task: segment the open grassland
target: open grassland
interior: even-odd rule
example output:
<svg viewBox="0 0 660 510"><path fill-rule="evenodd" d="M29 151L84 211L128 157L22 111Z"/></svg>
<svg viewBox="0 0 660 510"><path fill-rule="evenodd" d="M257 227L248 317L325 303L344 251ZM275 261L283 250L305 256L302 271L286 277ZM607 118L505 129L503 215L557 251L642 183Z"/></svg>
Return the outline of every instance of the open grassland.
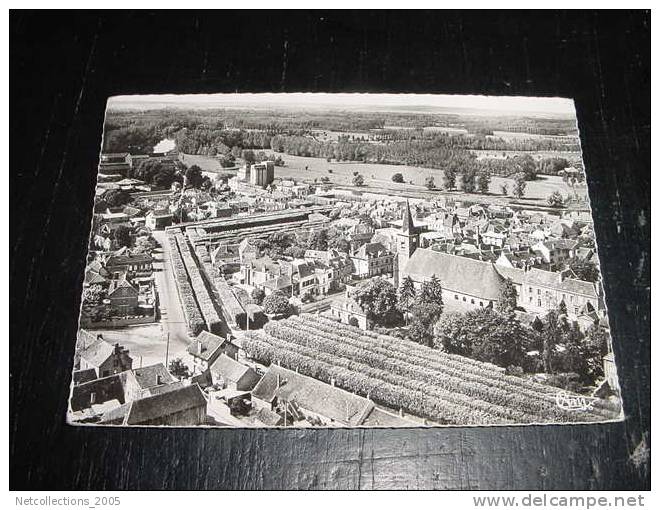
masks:
<svg viewBox="0 0 660 510"><path fill-rule="evenodd" d="M443 192L437 191L430 193L424 185L426 177L433 177L435 183L440 189L443 185L443 174L442 170L412 166L354 162L328 162L322 158L295 156L282 154L285 166L275 168L275 178L291 178L299 181L312 182L316 179L320 184L322 177L329 177L331 184L350 188L353 184L354 173L358 172L364 177L365 185L361 189L366 192L405 194L419 195L420 198L428 198L439 193L458 199L484 200L496 203L506 203L514 198L510 196L502 196L501 185L507 185L510 194L513 187L513 179L497 176L492 177L489 189L489 195L464 193L460 191ZM538 180L528 182L525 195L530 204L545 205L547 197L556 190L564 196L575 192L557 176L539 176ZM236 171L222 169L216 158L207 156L185 154L182 161L189 166L196 163L203 171L220 172L231 174ZM394 173L402 173L405 183L391 182ZM586 196L586 186L576 190L579 196Z"/></svg>
<svg viewBox="0 0 660 510"><path fill-rule="evenodd" d="M333 184L348 186L352 185L355 171L361 173L365 180L365 191L375 188L386 188L395 192L410 191L426 192L424 184L427 177L433 177L436 186L443 187L443 174L442 170L402 165L393 165L370 163L348 162L328 162L324 159L318 158L283 155L285 167L276 167L275 172L276 177L288 177L298 180L312 181L324 177L329 177ZM538 180L527 182L526 198L545 202L548 196L555 191L559 191L562 195L566 195L574 191L557 176L540 176ZM513 179L493 175L489 189L491 195L503 198L501 190L501 185L506 185L510 192L513 187ZM394 183L391 178L394 173L402 173L405 183ZM451 195L456 195L464 198L469 195L474 199L485 196L477 194L467 194L460 192L452 192ZM578 194L585 195L586 188L578 188Z"/></svg>

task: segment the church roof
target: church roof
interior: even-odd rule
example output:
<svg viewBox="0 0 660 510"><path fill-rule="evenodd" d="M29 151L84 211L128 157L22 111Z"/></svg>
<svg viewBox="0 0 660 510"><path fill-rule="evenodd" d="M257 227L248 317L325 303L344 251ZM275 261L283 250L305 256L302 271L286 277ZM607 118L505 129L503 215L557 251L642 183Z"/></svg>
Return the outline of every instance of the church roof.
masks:
<svg viewBox="0 0 660 510"><path fill-rule="evenodd" d="M417 249L407 263L403 271L404 275L411 276L413 280L422 281L428 280L434 275L439 279L444 289L466 294L490 300L498 300L504 278L499 274L492 263L435 251L428 249Z"/></svg>
<svg viewBox="0 0 660 510"><path fill-rule="evenodd" d="M402 227L402 231L405 233L412 234L416 233L416 228L415 228L408 200L407 199L406 204L404 211Z"/></svg>

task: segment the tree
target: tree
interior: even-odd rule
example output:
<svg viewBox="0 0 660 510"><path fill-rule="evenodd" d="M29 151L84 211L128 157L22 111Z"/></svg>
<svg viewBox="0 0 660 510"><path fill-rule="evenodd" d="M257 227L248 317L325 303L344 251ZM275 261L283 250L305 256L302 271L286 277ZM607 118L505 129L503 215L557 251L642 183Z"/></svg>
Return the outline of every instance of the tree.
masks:
<svg viewBox="0 0 660 510"><path fill-rule="evenodd" d="M525 173L518 173L513 176L514 184L513 191L513 195L519 199L525 195L526 183Z"/></svg>
<svg viewBox="0 0 660 510"><path fill-rule="evenodd" d="M504 283L500 292L496 308L500 312L505 313L509 313L515 311L517 304L517 297L518 297L516 289L511 280L507 278Z"/></svg>
<svg viewBox="0 0 660 510"><path fill-rule="evenodd" d="M547 199L547 203L552 207L562 207L563 205L563 198L561 194L557 191L556 191L549 195Z"/></svg>
<svg viewBox="0 0 660 510"><path fill-rule="evenodd" d="M176 179L174 167L162 167L154 174L151 183L155 186L159 188L169 188Z"/></svg>
<svg viewBox="0 0 660 510"><path fill-rule="evenodd" d="M560 316L567 316L568 313L566 304L564 300L562 299L559 304L558 307L558 311Z"/></svg>
<svg viewBox="0 0 660 510"><path fill-rule="evenodd" d="M569 267L576 275L580 280L596 283L600 278L600 271L597 264L575 257L569 261Z"/></svg>
<svg viewBox="0 0 660 510"><path fill-rule="evenodd" d="M354 176L352 181L354 186L358 186L359 187L364 186L364 177L360 174L358 172L358 174Z"/></svg>
<svg viewBox="0 0 660 510"><path fill-rule="evenodd" d="M586 335L582 344L583 348L582 354L586 362L586 372L584 375L584 379L587 384L592 384L604 375L603 362L603 358L609 351L609 335L605 329L597 323L592 326L587 330Z"/></svg>
<svg viewBox="0 0 660 510"><path fill-rule="evenodd" d="M269 295L264 298L262 305L265 313L275 315L279 315L288 314L290 310L290 306L289 301L286 295L280 291L275 291Z"/></svg>
<svg viewBox="0 0 660 510"><path fill-rule="evenodd" d="M450 353L463 355L481 361L492 363L505 368L511 366L523 366L528 348L533 338L532 332L523 326L512 313L502 314L489 308L482 308L464 313L451 313L444 316L437 324L435 329L436 335L434 345L441 348Z"/></svg>
<svg viewBox="0 0 660 510"><path fill-rule="evenodd" d="M477 180L477 185L479 192L485 194L489 192L489 188L491 179L490 173L483 171L479 173Z"/></svg>
<svg viewBox="0 0 660 510"><path fill-rule="evenodd" d="M456 183L457 173L454 167L452 165L444 170L444 177L443 175L444 185L445 189L450 190L456 188Z"/></svg>
<svg viewBox="0 0 660 510"><path fill-rule="evenodd" d="M442 306L435 302L423 302L418 299L413 308L413 317L409 332L410 338L415 342L430 346L433 344L433 334L435 325L441 317L442 313Z"/></svg>
<svg viewBox="0 0 660 510"><path fill-rule="evenodd" d="M114 238L118 247L130 247L131 243L131 229L124 225L120 225L114 232Z"/></svg>
<svg viewBox="0 0 660 510"><path fill-rule="evenodd" d="M307 245L308 249L315 250L324 251L328 249L328 235L326 229L322 229L318 230L313 230L309 237Z"/></svg>
<svg viewBox="0 0 660 510"><path fill-rule="evenodd" d="M425 187L430 190L435 188L435 184L434 179L432 176L427 176L425 179Z"/></svg>
<svg viewBox="0 0 660 510"><path fill-rule="evenodd" d="M243 150L241 154L241 156L247 164L252 164L256 162L256 157L254 151L250 150Z"/></svg>
<svg viewBox="0 0 660 510"><path fill-rule="evenodd" d="M461 175L461 187L464 192L471 193L475 191L476 187L476 172L473 168L469 168L469 167L464 169Z"/></svg>
<svg viewBox="0 0 660 510"><path fill-rule="evenodd" d="M410 276L406 276L401 283L398 290L397 305L398 309L403 315L407 322L408 313L410 313L416 298L416 292L412 278Z"/></svg>
<svg viewBox="0 0 660 510"><path fill-rule="evenodd" d="M555 349L556 345L560 344L562 339L562 328L563 324L558 312L555 310L551 310L546 316L543 321L542 344L542 352L544 373L552 374L555 360Z"/></svg>
<svg viewBox="0 0 660 510"><path fill-rule="evenodd" d="M106 293L102 286L98 284L93 284L83 290L83 294L82 298L85 305L89 305L94 306L100 304L105 297Z"/></svg>
<svg viewBox="0 0 660 510"><path fill-rule="evenodd" d="M433 274L430 280L422 283L418 300L418 304L432 304L440 307L440 313L443 307L442 288L440 280Z"/></svg>
<svg viewBox="0 0 660 510"><path fill-rule="evenodd" d="M400 316L397 307L397 294L396 290L392 284L386 280L381 278L373 278L364 285L358 288L353 296L356 301L367 314L368 319L378 324L387 325L395 323L399 320Z"/></svg>
<svg viewBox="0 0 660 510"><path fill-rule="evenodd" d="M251 293L251 297L254 303L261 306L265 298L265 291L260 287L255 287Z"/></svg>
<svg viewBox="0 0 660 510"><path fill-rule="evenodd" d="M136 239L135 244L135 250L139 252L145 253L149 253L154 250L157 244L155 240L152 236L148 235L142 235Z"/></svg>
<svg viewBox="0 0 660 510"><path fill-rule="evenodd" d="M392 181L396 183L402 183L404 182L404 178L402 174L400 173L396 173L392 175Z"/></svg>
<svg viewBox="0 0 660 510"><path fill-rule="evenodd" d="M525 154L520 156L516 156L514 159L521 171L524 175L526 180L535 180L537 172L537 164L535 160L529 154Z"/></svg>
<svg viewBox="0 0 660 510"><path fill-rule="evenodd" d="M179 379L187 379L192 375L187 365L186 366L180 357L175 359L171 360L168 366L168 369L170 373Z"/></svg>
<svg viewBox="0 0 660 510"><path fill-rule="evenodd" d="M123 206L131 202L132 200L131 196L127 191L118 189L119 190L109 190L103 195L103 199L108 207L118 207Z"/></svg>
<svg viewBox="0 0 660 510"><path fill-rule="evenodd" d="M187 169L185 173L186 181L188 186L192 186L194 188L200 188L204 180L201 168L197 165L192 165Z"/></svg>

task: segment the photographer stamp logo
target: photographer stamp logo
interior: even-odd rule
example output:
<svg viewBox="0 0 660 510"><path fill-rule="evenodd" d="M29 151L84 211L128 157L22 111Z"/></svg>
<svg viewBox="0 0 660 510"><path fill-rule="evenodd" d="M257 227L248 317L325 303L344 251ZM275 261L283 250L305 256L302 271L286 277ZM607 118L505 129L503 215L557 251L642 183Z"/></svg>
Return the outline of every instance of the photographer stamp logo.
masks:
<svg viewBox="0 0 660 510"><path fill-rule="evenodd" d="M579 395L572 395L564 391L561 391L555 395L555 400L558 407L565 410L576 411L590 411L594 408L594 404L597 399L594 397L590 397Z"/></svg>

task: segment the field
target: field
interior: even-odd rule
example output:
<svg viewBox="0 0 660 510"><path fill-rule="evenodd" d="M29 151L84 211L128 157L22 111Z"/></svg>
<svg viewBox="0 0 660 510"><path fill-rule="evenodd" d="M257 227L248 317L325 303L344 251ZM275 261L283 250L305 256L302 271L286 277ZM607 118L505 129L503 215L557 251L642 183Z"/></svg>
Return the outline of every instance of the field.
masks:
<svg viewBox="0 0 660 510"><path fill-rule="evenodd" d="M361 330L318 315L303 315L267 324L263 331L254 332L244 340L243 347L249 357L265 364L275 363L371 399L375 402L392 409L401 408L414 415L428 419L437 424L471 425L599 421L618 418L618 408L608 401L597 400L590 411L572 411L558 407L555 398L559 389L504 374L501 369L493 365L446 353L405 340Z"/></svg>
<svg viewBox="0 0 660 510"><path fill-rule="evenodd" d="M276 177L289 177L299 180L313 181L316 177L319 181L323 177L329 177L332 184L345 185L352 185L353 173L358 172L365 177L365 192L370 188L387 188L393 191L415 190L420 191L426 191L424 184L426 177L432 176L437 186L442 186L443 178L443 171L434 169L401 165L391 165L371 163L343 162L334 162L328 163L325 159L317 158L283 155L285 167L276 167L275 172ZM544 201L553 191L558 191L564 195L573 192L558 176L542 176L538 180L527 183L526 198ZM514 180L498 176L492 176L489 192L493 195L501 197L501 185L506 184L511 191ZM391 178L394 173L401 173L406 184L399 184L392 182ZM472 198L484 197L483 195L471 194ZM452 193L452 195L468 195L463 193ZM587 192L578 190L578 194ZM414 187L410 186L411 180ZM327 172L331 169L332 173Z"/></svg>
<svg viewBox="0 0 660 510"><path fill-rule="evenodd" d="M412 194L419 194L421 198L430 195L424 185L426 177L433 177L437 186L442 186L444 174L441 170L411 166L353 162L328 162L322 158L295 156L283 154L284 166L275 168L275 178L290 178L300 181L312 182L315 178L319 183L323 177L329 177L332 184L343 186L353 186L354 171L362 174L365 180L364 191L383 192L388 191ZM535 181L527 182L525 198L543 206L548 196L555 191L559 191L563 196L574 192L557 176L541 176ZM188 166L195 164L206 171L220 171L231 174L232 170L222 169L215 157L185 154L182 161ZM506 185L510 192L513 187L513 179L493 175L487 200L494 203L507 202L513 197L503 197L500 186ZM467 194L456 190L447 194L457 199L470 199L474 200L485 199L483 194ZM402 173L405 183L393 183L391 178L394 173ZM576 189L579 196L586 195L586 187Z"/></svg>

